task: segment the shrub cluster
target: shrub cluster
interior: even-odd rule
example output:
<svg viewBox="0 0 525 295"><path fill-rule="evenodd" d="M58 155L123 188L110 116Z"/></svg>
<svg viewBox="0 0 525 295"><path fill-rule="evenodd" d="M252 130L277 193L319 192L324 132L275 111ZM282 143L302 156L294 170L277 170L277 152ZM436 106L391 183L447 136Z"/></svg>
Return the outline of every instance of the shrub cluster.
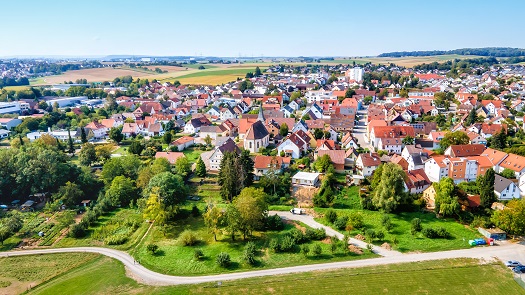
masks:
<svg viewBox="0 0 525 295"><path fill-rule="evenodd" d="M253 265L256 263L256 258L255 260L257 250L256 247L255 243L251 242L248 242L245 247L244 253L243 254L243 258L248 264Z"/></svg>
<svg viewBox="0 0 525 295"><path fill-rule="evenodd" d="M425 228L422 230L422 234L426 237L432 239L436 238L440 238L447 239L451 237L451 235L446 229L442 227L439 227L435 229L431 228Z"/></svg>
<svg viewBox="0 0 525 295"><path fill-rule="evenodd" d="M128 238L128 234L115 234L110 236L109 236L104 239L104 243L107 245L120 245L125 244Z"/></svg>
<svg viewBox="0 0 525 295"><path fill-rule="evenodd" d="M179 237L179 243L183 246L191 246L195 245L198 241L198 239L194 232L190 230L186 230L182 232Z"/></svg>
<svg viewBox="0 0 525 295"><path fill-rule="evenodd" d="M229 254L225 252L222 252L218 254L216 259L216 263L220 266L225 268L229 266L231 262L231 259Z"/></svg>
<svg viewBox="0 0 525 295"><path fill-rule="evenodd" d="M334 223L335 222L337 218L337 213L333 210L331 209L327 211L325 215L326 220L330 223Z"/></svg>
<svg viewBox="0 0 525 295"><path fill-rule="evenodd" d="M148 244L146 247L147 251L152 254L154 255L158 250L158 245L154 244Z"/></svg>
<svg viewBox="0 0 525 295"><path fill-rule="evenodd" d="M265 225L267 230L281 230L284 228L284 224L281 218L281 217L276 214L275 215L269 216L266 219L266 223Z"/></svg>
<svg viewBox="0 0 525 295"><path fill-rule="evenodd" d="M193 255L195 260L202 260L204 257L203 251L200 249L194 249L194 255Z"/></svg>
<svg viewBox="0 0 525 295"><path fill-rule="evenodd" d="M346 229L346 228L349 218L348 216L341 216L337 218L333 224L337 229L342 230Z"/></svg>

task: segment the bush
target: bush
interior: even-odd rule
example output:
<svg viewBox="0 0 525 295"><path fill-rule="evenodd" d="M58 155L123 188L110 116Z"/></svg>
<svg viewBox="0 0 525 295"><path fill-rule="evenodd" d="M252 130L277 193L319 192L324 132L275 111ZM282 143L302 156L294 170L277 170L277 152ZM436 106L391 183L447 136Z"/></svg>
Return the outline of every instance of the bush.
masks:
<svg viewBox="0 0 525 295"><path fill-rule="evenodd" d="M326 237L326 233L324 229L325 228L317 229L307 228L304 235L307 240L322 240Z"/></svg>
<svg viewBox="0 0 525 295"><path fill-rule="evenodd" d="M296 244L293 238L289 235L285 235L282 239L280 243L280 251L285 252L292 252Z"/></svg>
<svg viewBox="0 0 525 295"><path fill-rule="evenodd" d="M307 240L303 232L296 228L294 228L287 234L290 235L297 244L301 244Z"/></svg>
<svg viewBox="0 0 525 295"><path fill-rule="evenodd" d="M337 248L340 241L335 237L334 236L330 236L330 250L332 254L334 254Z"/></svg>
<svg viewBox="0 0 525 295"><path fill-rule="evenodd" d="M195 205L193 205L191 212L191 213L193 217L197 217L200 216L200 212L197 206Z"/></svg>
<svg viewBox="0 0 525 295"><path fill-rule="evenodd" d="M334 223L337 218L337 213L333 210L331 209L327 211L325 215L326 220L330 223Z"/></svg>
<svg viewBox="0 0 525 295"><path fill-rule="evenodd" d="M230 265L231 261L230 256L229 254L225 252L220 252L222 253L219 253L216 259L216 263L220 266L224 268L228 267Z"/></svg>
<svg viewBox="0 0 525 295"><path fill-rule="evenodd" d="M322 249L320 245L319 244L315 244L312 248L312 253L317 256L318 256L322 254Z"/></svg>
<svg viewBox="0 0 525 295"><path fill-rule="evenodd" d="M430 228L425 228L422 230L422 234L426 237L432 239L437 238L437 233L434 229Z"/></svg>
<svg viewBox="0 0 525 295"><path fill-rule="evenodd" d="M411 222L411 231L414 232L421 232L422 230L422 228L421 219L417 218L413 218Z"/></svg>
<svg viewBox="0 0 525 295"><path fill-rule="evenodd" d="M204 258L204 255L202 250L200 249L194 249L194 254L193 256L195 260L200 260Z"/></svg>
<svg viewBox="0 0 525 295"><path fill-rule="evenodd" d="M373 240L376 238L376 233L373 229L369 229L365 231L365 235L368 239Z"/></svg>
<svg viewBox="0 0 525 295"><path fill-rule="evenodd" d="M492 226L492 222L490 221L490 217L486 216L475 216L473 220L470 225L472 228L476 228L480 227L487 228Z"/></svg>
<svg viewBox="0 0 525 295"><path fill-rule="evenodd" d="M386 229L384 230L390 231L392 228L393 227L390 216L389 216L386 214L384 214L381 219L382 226Z"/></svg>
<svg viewBox="0 0 525 295"><path fill-rule="evenodd" d="M335 227L340 230L344 230L345 229L348 222L349 218L348 216L341 216L337 218L337 219L334 223L334 227Z"/></svg>
<svg viewBox="0 0 525 295"><path fill-rule="evenodd" d="M446 228L442 227L438 227L436 230L438 237L445 239L451 238L451 234L448 232Z"/></svg>
<svg viewBox="0 0 525 295"><path fill-rule="evenodd" d="M158 245L154 244L148 244L146 248L149 253L153 255L158 251Z"/></svg>
<svg viewBox="0 0 525 295"><path fill-rule="evenodd" d="M380 231L376 233L376 238L381 241L384 239L385 235L383 231Z"/></svg>
<svg viewBox="0 0 525 295"><path fill-rule="evenodd" d="M282 221L281 217L276 214L272 216L268 216L266 220L266 228L269 230L281 230L284 228L284 224Z"/></svg>
<svg viewBox="0 0 525 295"><path fill-rule="evenodd" d="M271 239L269 243L269 246L270 250L271 250L276 253L279 252L280 248L280 243L278 239Z"/></svg>
<svg viewBox="0 0 525 295"><path fill-rule="evenodd" d="M190 230L186 230L182 232L179 237L179 243L183 246L191 246L195 245L198 241L198 240L194 232Z"/></svg>
<svg viewBox="0 0 525 295"><path fill-rule="evenodd" d="M309 254L310 250L309 246L306 244L304 244L303 246L302 244L301 251L305 257Z"/></svg>
<svg viewBox="0 0 525 295"><path fill-rule="evenodd" d="M127 234L116 234L105 238L103 242L107 245L121 245L127 242L128 236Z"/></svg>
<svg viewBox="0 0 525 295"><path fill-rule="evenodd" d="M73 238L79 238L84 237L86 233L85 230L84 226L80 223L79 224L75 224L72 226L70 228L68 235Z"/></svg>
<svg viewBox="0 0 525 295"><path fill-rule="evenodd" d="M358 212L352 212L349 216L349 222L352 226L354 228L358 229L363 227L364 225L364 219L362 214Z"/></svg>
<svg viewBox="0 0 525 295"><path fill-rule="evenodd" d="M243 258L248 264L253 265L257 262L256 261L255 259L257 248L256 250L256 245L252 242L248 242L245 247Z"/></svg>
<svg viewBox="0 0 525 295"><path fill-rule="evenodd" d="M426 237L432 239L436 238L440 238L447 239L451 237L451 234L445 229L447 228L440 227L435 229L431 228L425 228L422 230L422 234Z"/></svg>

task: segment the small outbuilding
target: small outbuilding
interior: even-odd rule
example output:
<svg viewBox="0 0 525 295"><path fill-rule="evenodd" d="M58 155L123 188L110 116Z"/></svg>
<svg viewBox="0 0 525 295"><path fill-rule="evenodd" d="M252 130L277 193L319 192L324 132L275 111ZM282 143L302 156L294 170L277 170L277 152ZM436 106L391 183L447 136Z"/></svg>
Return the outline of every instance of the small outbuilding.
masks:
<svg viewBox="0 0 525 295"><path fill-rule="evenodd" d="M491 238L495 240L505 240L506 238L506 232L498 228L493 228L487 229L480 227L479 226L478 230L481 234L487 238Z"/></svg>
<svg viewBox="0 0 525 295"><path fill-rule="evenodd" d="M299 172L292 177L292 184L295 185L316 186L318 185L320 173Z"/></svg>

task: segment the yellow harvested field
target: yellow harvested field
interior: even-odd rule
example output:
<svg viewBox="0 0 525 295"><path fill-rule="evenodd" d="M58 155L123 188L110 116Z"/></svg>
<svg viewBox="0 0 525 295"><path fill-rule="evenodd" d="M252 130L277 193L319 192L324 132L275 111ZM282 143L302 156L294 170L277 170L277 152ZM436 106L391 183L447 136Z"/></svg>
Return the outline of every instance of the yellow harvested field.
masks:
<svg viewBox="0 0 525 295"><path fill-rule="evenodd" d="M130 75L133 76L145 75L147 74L137 72L132 70L116 68L98 68L96 69L88 69L69 71L65 72L64 74L45 77L43 80L45 84L57 84L62 83L65 81L74 81L78 79L87 79L88 82L96 82L111 81L117 77Z"/></svg>
<svg viewBox="0 0 525 295"><path fill-rule="evenodd" d="M168 71L168 73L160 74L152 72L148 72L143 70L136 70L128 68L112 68L110 67L106 68L88 69L69 71L63 74L45 77L39 81L34 85L51 84L57 84L62 83L65 81L74 81L78 79L87 79L88 82L96 82L111 81L117 77L126 76L130 75L134 78L158 79L158 80L181 75L184 75L195 71L195 70L171 66L158 66L162 69Z"/></svg>
<svg viewBox="0 0 525 295"><path fill-rule="evenodd" d="M212 85L216 85L230 82L235 81L238 77L243 78L246 76L244 75L233 75L230 74L226 75L214 75L198 77L194 77L178 79L174 79L172 80L179 80L180 83L185 84L191 84Z"/></svg>

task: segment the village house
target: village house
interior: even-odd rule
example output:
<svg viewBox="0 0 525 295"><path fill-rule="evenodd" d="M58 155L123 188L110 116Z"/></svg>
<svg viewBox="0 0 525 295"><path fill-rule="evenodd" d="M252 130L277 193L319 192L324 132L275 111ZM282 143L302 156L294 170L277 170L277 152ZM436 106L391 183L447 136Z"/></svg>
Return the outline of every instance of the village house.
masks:
<svg viewBox="0 0 525 295"><path fill-rule="evenodd" d="M228 138L225 142L220 145L216 147L208 159L204 160L209 162L209 170L214 171L219 171L221 162L223 157L226 152L232 152L238 154L240 154L241 150L231 138Z"/></svg>
<svg viewBox="0 0 525 295"><path fill-rule="evenodd" d="M444 153L446 155L452 157L459 157L478 156L482 154L485 150L486 149L485 145L481 144L471 144L469 145L452 145L447 148Z"/></svg>
<svg viewBox="0 0 525 295"><path fill-rule="evenodd" d="M185 149L194 145L194 137L184 136L180 138L179 138L171 143L170 145L174 147L179 151L183 151Z"/></svg>
<svg viewBox="0 0 525 295"><path fill-rule="evenodd" d="M345 169L345 158L346 160L345 151L343 150L329 150L321 149L323 150L318 150L317 154L315 155L316 159L323 156L324 155L328 155L334 167L336 172L340 173L344 173Z"/></svg>
<svg viewBox="0 0 525 295"><path fill-rule="evenodd" d="M517 183L512 181L497 174L496 173L494 184L494 193L500 201L506 200L510 200L514 198L518 199L521 198L521 191Z"/></svg>
<svg viewBox="0 0 525 295"><path fill-rule="evenodd" d="M259 180L262 176L267 174L270 169L271 169L278 174L282 173L282 170L289 167L291 158L288 157L270 156L259 155L254 158L254 176L255 180Z"/></svg>
<svg viewBox="0 0 525 295"><path fill-rule="evenodd" d="M371 176L376 169L381 165L381 160L378 154L374 153L363 153L358 155L358 157L356 161L356 167L360 175L367 177L367 176Z"/></svg>
<svg viewBox="0 0 525 295"><path fill-rule="evenodd" d="M176 162L178 158L185 157L185 155L181 152L157 152L155 155L155 159L163 158L168 160L171 165L175 165Z"/></svg>
<svg viewBox="0 0 525 295"><path fill-rule="evenodd" d="M405 186L406 191L410 193L411 194L419 194L426 190L428 187L432 185L426 174L423 169L416 169L418 170L406 171L405 170L406 175Z"/></svg>

